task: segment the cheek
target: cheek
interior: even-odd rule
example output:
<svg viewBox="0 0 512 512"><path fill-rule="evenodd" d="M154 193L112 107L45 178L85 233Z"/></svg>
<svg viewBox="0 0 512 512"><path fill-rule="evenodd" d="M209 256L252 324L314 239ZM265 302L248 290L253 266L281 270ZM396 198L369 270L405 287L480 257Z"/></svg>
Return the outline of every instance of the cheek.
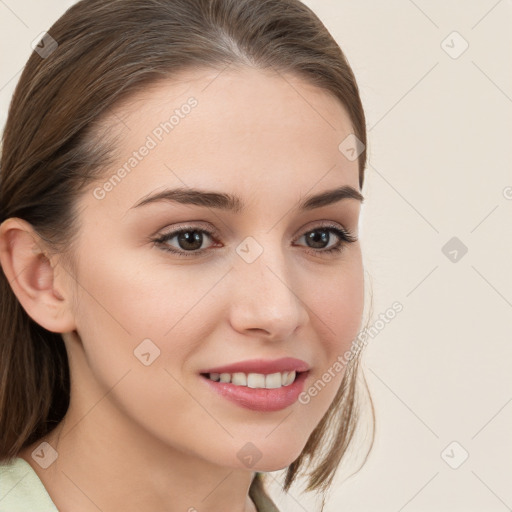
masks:
<svg viewBox="0 0 512 512"><path fill-rule="evenodd" d="M323 286L317 287L314 296L314 309L316 314L311 313L310 317L321 340L323 350L318 358L318 367L307 383L299 401L303 406L310 409L312 417L317 423L328 409L333 401L345 375L353 341L358 337L362 324L362 317L364 309L364 277L361 259L355 258L347 262L346 266L334 277L329 280L323 280Z"/></svg>
<svg viewBox="0 0 512 512"><path fill-rule="evenodd" d="M183 271L173 272L167 267L154 266L142 273L143 266L126 261L112 264L113 258L106 258L103 262L81 268L78 307L77 330L82 341L85 359L75 358L83 366L75 373L81 377L80 386L94 393L93 404L102 396L108 395L108 402L125 414L122 425L127 425L126 418L131 418L132 424L139 424L153 436L172 444L176 439L192 449L204 433L202 425L214 429L219 427L191 396L189 391L194 385L193 378L183 374L183 367L200 344L212 332L205 320L205 307L212 309L214 305L208 299L207 292L213 287L213 276L191 279L191 273ZM219 436L223 434L219 428Z"/></svg>
<svg viewBox="0 0 512 512"><path fill-rule="evenodd" d="M77 316L84 331L94 328L94 334L101 334L98 329L115 332L122 338L131 338L133 342L147 338L166 339L174 332L185 329L193 323L188 319L199 301L206 296L216 280L209 271L198 269L174 268L161 262L154 263L147 256L143 258L126 252L116 250L114 254L93 258L80 269L79 288L80 302L78 306Z"/></svg>
<svg viewBox="0 0 512 512"><path fill-rule="evenodd" d="M364 305L364 280L362 264L360 258L354 257L347 261L345 266L336 271L329 279L323 279L320 285L312 291L314 312L310 316L311 320L317 323L318 327L322 329L323 338L331 358L336 357L349 346L360 330Z"/></svg>
<svg viewBox="0 0 512 512"><path fill-rule="evenodd" d="M178 378L187 373L186 366L196 351L201 350L202 343L211 336L212 326L210 321L221 317L213 291L219 276L210 268L195 266L173 268L165 263L150 264L126 252L121 259L119 251L112 255L102 254L102 258L90 258L80 267L76 318L77 330L84 346L85 358L91 372L104 389L109 389L130 369L130 380L136 374L140 377L141 383L128 398L130 402L138 403L137 389L157 390L168 389L174 375ZM166 396L155 397L156 401L170 399ZM148 403L143 397L140 403ZM178 396L180 388L175 385Z"/></svg>

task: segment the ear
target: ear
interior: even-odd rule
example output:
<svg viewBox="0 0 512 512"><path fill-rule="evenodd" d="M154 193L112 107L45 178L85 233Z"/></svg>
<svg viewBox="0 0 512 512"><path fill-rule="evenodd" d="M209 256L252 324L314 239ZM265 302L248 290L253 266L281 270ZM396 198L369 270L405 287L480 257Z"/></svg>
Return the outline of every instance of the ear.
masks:
<svg viewBox="0 0 512 512"><path fill-rule="evenodd" d="M19 218L9 218L0 225L0 264L11 287L25 311L33 320L47 330L52 332L61 333L73 331L76 327L70 304L70 291L65 291L65 284L69 281L67 272L63 269L58 272L55 255L52 262L44 242L29 223Z"/></svg>

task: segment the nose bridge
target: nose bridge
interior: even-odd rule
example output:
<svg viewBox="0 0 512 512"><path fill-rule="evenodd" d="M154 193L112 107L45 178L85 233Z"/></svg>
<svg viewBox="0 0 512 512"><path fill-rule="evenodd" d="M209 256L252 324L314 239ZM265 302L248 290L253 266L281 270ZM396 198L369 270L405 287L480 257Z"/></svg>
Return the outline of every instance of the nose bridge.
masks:
<svg viewBox="0 0 512 512"><path fill-rule="evenodd" d="M235 328L240 330L255 329L263 329L275 338L284 338L289 335L307 319L306 312L303 304L299 297L292 271L285 252L281 250L281 245L274 240L272 236L258 238L264 242L258 242L254 237L248 237L236 248L237 256L234 266L236 279L231 322Z"/></svg>

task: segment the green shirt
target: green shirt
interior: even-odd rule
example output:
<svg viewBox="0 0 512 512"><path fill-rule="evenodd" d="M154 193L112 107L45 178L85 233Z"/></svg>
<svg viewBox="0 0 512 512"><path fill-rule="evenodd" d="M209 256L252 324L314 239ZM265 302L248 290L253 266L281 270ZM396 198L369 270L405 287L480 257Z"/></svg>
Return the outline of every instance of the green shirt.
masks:
<svg viewBox="0 0 512 512"><path fill-rule="evenodd" d="M58 512L57 508L51 499L39 477L27 461L18 457L10 465L5 462L0 463L0 512ZM259 512L279 512L274 502L268 497L263 488L262 473L256 473L249 490L249 495Z"/></svg>

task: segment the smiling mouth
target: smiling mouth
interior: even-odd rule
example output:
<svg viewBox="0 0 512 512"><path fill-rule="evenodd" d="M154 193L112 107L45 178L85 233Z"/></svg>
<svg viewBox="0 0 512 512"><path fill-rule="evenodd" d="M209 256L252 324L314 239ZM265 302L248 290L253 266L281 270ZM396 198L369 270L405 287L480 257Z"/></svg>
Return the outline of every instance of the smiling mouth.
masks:
<svg viewBox="0 0 512 512"><path fill-rule="evenodd" d="M215 382L230 384L237 386L258 389L275 389L289 386L295 382L299 375L306 372L288 371L283 372L278 372L270 374L236 372L237 373L201 373L201 376Z"/></svg>

